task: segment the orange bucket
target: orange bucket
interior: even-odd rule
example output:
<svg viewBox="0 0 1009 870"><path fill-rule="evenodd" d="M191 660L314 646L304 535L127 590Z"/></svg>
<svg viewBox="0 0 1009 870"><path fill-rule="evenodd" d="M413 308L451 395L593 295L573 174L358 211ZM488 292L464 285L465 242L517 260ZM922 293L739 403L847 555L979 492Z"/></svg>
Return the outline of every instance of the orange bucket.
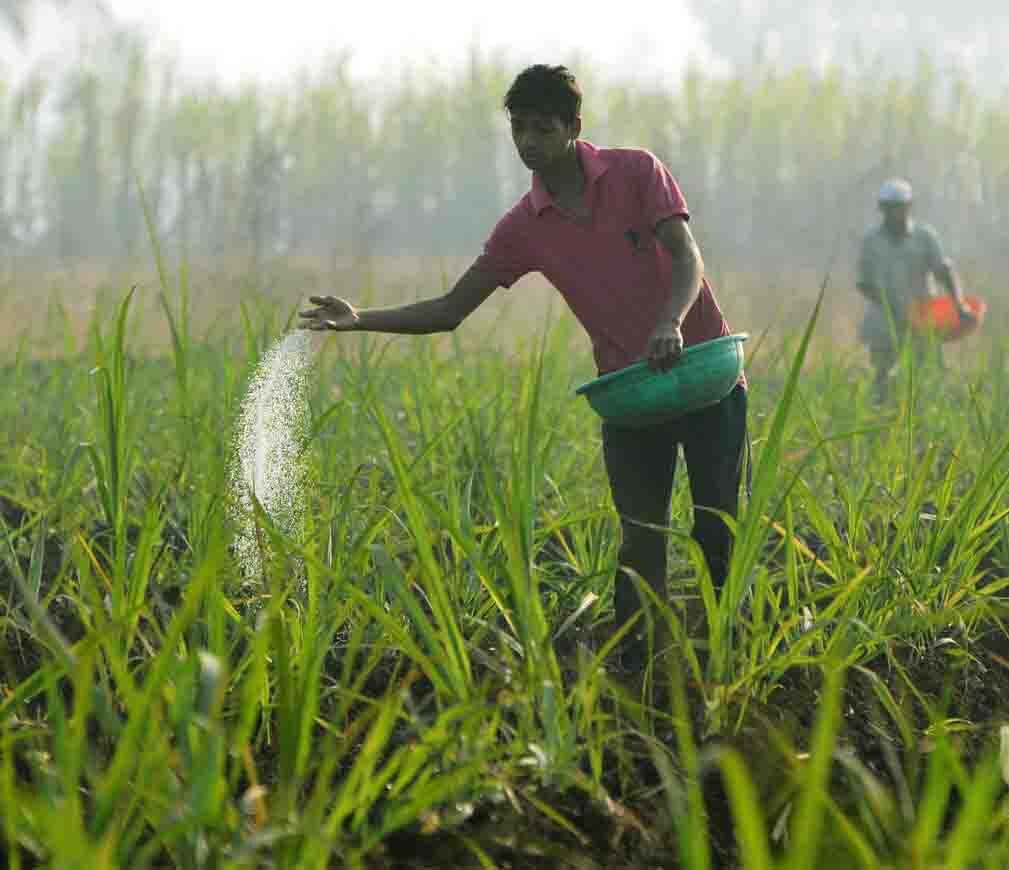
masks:
<svg viewBox="0 0 1009 870"><path fill-rule="evenodd" d="M985 301L979 297L969 295L964 297L965 304L976 316L974 323L962 321L953 299L949 295L915 300L910 307L910 318L912 326L918 332L935 332L942 341L954 341L975 331L983 321L987 308Z"/></svg>

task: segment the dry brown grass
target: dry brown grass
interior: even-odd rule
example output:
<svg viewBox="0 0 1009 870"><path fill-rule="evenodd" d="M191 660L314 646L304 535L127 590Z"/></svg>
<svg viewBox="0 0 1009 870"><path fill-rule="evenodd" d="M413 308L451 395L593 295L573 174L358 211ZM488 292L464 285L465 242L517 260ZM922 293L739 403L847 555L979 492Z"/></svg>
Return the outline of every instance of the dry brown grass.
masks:
<svg viewBox="0 0 1009 870"><path fill-rule="evenodd" d="M272 262L255 274L247 261L226 259L194 263L189 269L194 335L235 332L241 328L240 304L278 306L281 312L293 311L316 292L342 295L361 305L387 305L434 295L448 288L469 263L469 259L408 256L367 257L289 258ZM26 271L7 276L0 300L0 339L8 350L23 344L34 357L56 356L80 347L97 312L104 317L131 286L137 285L131 347L154 353L167 352L171 338L159 304L160 287L152 265L79 263L69 268ZM785 281L757 273L710 269L717 297L733 329L759 337L766 331L770 347L797 330L809 315L824 276L794 270ZM539 336L547 319L571 317L559 296L540 275L530 275L509 290L496 293L470 319L458 335L464 345L497 347L506 352L517 351ZM863 307L847 269L831 277L814 353L857 352L856 327ZM587 351L586 339L576 330L576 346ZM178 282L178 271L172 271L171 281Z"/></svg>

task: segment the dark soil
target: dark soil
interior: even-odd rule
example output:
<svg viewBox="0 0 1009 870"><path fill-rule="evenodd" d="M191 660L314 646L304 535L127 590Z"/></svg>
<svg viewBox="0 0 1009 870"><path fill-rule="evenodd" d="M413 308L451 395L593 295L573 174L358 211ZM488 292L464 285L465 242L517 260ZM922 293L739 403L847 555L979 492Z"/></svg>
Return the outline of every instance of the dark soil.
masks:
<svg viewBox="0 0 1009 870"><path fill-rule="evenodd" d="M372 868L479 868L473 843L500 867L593 869L598 868L677 868L676 841L659 775L648 749L629 738L621 748L621 758L609 757L604 784L612 803L579 789L536 793L537 798L569 820L574 830L567 830L526 801L476 804L466 821L433 819L390 837L371 858ZM953 737L967 766L997 740L997 724L1009 720L1009 638L994 620L952 644L903 646L849 671L844 693L839 744L889 787L931 749L921 734L937 714L973 724ZM751 704L742 728L729 741L746 759L758 788L768 797L780 792L788 767L775 736L799 751L806 749L820 703L821 675L818 669L795 668L780 677L765 704ZM11 570L10 551L0 562L0 602L3 631L0 652L0 682L11 688L30 676L49 655L34 636ZM738 867L730 807L718 775L709 764L702 779L715 867ZM579 656L605 642L610 626L585 627L573 625L555 647L567 680L576 677ZM25 506L0 496L0 517L21 571L28 572L34 531L17 538L31 518ZM367 697L381 697L405 678L408 663L391 654L374 666L362 690ZM47 607L53 624L72 645L85 630L73 608L56 596ZM419 724L437 714L434 686L419 676L409 684L410 704ZM42 589L50 587L63 570L64 541L55 530L45 538ZM898 725L880 701L879 687L884 685L915 734L914 745L904 745ZM506 687L500 674L477 661L477 681L493 699ZM688 686L696 734L702 733L703 700L697 686ZM178 603L177 590L151 587L160 609L169 614ZM185 547L183 531L167 524L163 549L175 551ZM324 667L328 680L341 674L342 649L336 644ZM832 782L843 805L847 783L839 773ZM97 524L88 533L99 544L108 532ZM676 757L673 734L656 734ZM542 556L548 562L563 555L559 548ZM406 728L396 741L410 740L417 735ZM659 691L653 700L668 709L668 701ZM719 745L714 741L701 746L702 753ZM19 768L18 774L27 780L31 772ZM350 710L351 720L363 707Z"/></svg>

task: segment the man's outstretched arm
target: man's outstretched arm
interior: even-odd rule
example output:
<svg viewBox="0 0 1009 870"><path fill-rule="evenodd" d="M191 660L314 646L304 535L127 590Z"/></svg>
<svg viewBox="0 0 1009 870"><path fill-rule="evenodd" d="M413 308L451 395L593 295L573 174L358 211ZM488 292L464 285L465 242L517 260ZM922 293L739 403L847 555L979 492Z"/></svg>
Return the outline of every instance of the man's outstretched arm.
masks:
<svg viewBox="0 0 1009 870"><path fill-rule="evenodd" d="M496 279L487 273L471 266L459 279L450 291L442 296L405 305L384 308L358 309L345 300L331 296L316 296L309 298L316 308L301 312L302 328L319 331L366 331L401 334L427 334L452 331L493 293L498 285Z"/></svg>

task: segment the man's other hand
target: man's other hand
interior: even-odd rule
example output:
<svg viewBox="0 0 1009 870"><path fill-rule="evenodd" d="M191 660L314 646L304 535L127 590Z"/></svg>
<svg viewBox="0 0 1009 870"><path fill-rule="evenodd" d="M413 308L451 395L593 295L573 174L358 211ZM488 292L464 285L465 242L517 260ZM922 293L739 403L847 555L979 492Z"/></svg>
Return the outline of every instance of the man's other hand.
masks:
<svg viewBox="0 0 1009 870"><path fill-rule="evenodd" d="M961 303L958 307L958 311L961 323L970 326L976 325L978 321L978 317L974 311L965 303Z"/></svg>
<svg viewBox="0 0 1009 870"><path fill-rule="evenodd" d="M664 324L657 328L650 338L647 346L646 357L649 366L653 369L667 371L680 356L683 350L683 338L679 324L675 323Z"/></svg>

